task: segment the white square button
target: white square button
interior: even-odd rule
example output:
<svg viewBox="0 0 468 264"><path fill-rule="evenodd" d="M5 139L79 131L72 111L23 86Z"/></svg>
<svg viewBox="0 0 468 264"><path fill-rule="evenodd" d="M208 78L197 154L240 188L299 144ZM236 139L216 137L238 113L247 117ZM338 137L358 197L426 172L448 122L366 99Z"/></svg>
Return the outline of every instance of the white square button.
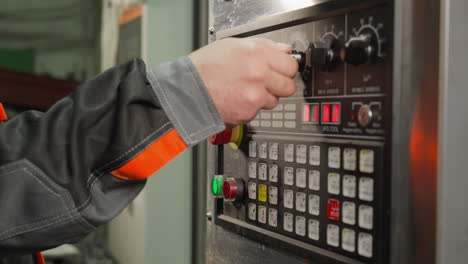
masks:
<svg viewBox="0 0 468 264"><path fill-rule="evenodd" d="M343 202L342 209L342 215L343 213L342 219L343 223L345 223L351 225L355 225L356 221L356 207L355 203L346 201L347 202Z"/></svg>
<svg viewBox="0 0 468 264"><path fill-rule="evenodd" d="M256 219L257 212L256 211L256 204L252 203L249 203L248 206L248 215L249 219L255 221Z"/></svg>
<svg viewBox="0 0 468 264"><path fill-rule="evenodd" d="M270 226L277 227L277 210L273 208L269 208L268 211L268 223Z"/></svg>
<svg viewBox="0 0 468 264"><path fill-rule="evenodd" d="M309 212L310 214L318 216L320 213L320 197L317 195L309 195L309 205L308 203Z"/></svg>
<svg viewBox="0 0 468 264"><path fill-rule="evenodd" d="M285 144L284 157L285 161L288 162L294 162L294 144Z"/></svg>
<svg viewBox="0 0 468 264"><path fill-rule="evenodd" d="M338 169L340 168L341 160L341 152L339 147L329 147L328 150L328 165L330 168L334 168Z"/></svg>
<svg viewBox="0 0 468 264"><path fill-rule="evenodd" d="M369 149L364 149L360 150L359 166L359 170L362 172L369 173L373 173L374 171L374 151Z"/></svg>
<svg viewBox="0 0 468 264"><path fill-rule="evenodd" d="M345 250L349 252L355 252L355 231L351 229L345 228L342 231L342 246L343 250Z"/></svg>
<svg viewBox="0 0 468 264"><path fill-rule="evenodd" d="M274 186L269 186L268 191L269 199L269 203L274 205L278 204L278 188Z"/></svg>
<svg viewBox="0 0 468 264"><path fill-rule="evenodd" d="M310 239L318 241L319 240L320 228L319 230L320 225L319 221L313 219L309 219L308 222L308 236Z"/></svg>
<svg viewBox="0 0 468 264"><path fill-rule="evenodd" d="M363 200L364 201L373 201L374 195L374 180L371 178L365 177L361 177L359 180L359 199Z"/></svg>
<svg viewBox="0 0 468 264"><path fill-rule="evenodd" d="M352 148L345 148L343 151L343 168L346 170L355 171L356 169L357 152L356 149Z"/></svg>
<svg viewBox="0 0 468 264"><path fill-rule="evenodd" d="M373 238L371 234L363 233L359 233L358 238L358 254L365 257L370 258L372 258L373 252Z"/></svg>
<svg viewBox="0 0 468 264"><path fill-rule="evenodd" d="M338 247L339 247L339 235L340 237L339 227L336 225L328 224L327 227L327 244L331 246Z"/></svg>
<svg viewBox="0 0 468 264"><path fill-rule="evenodd" d="M249 182L248 185L248 193L249 199L251 199L255 200L257 197L257 186L255 182Z"/></svg>
<svg viewBox="0 0 468 264"><path fill-rule="evenodd" d="M320 164L320 146L316 145L311 145L309 149L309 164L315 166L319 166Z"/></svg>
<svg viewBox="0 0 468 264"><path fill-rule="evenodd" d="M249 162L248 165L248 172L249 178L256 178L257 176L257 163L255 162Z"/></svg>
<svg viewBox="0 0 468 264"><path fill-rule="evenodd" d="M340 193L340 175L336 173L329 173L328 176L328 193L336 195L339 195Z"/></svg>
<svg viewBox="0 0 468 264"><path fill-rule="evenodd" d="M320 189L320 172L317 170L310 170L309 173L309 189L316 191L319 191Z"/></svg>
<svg viewBox="0 0 468 264"><path fill-rule="evenodd" d="M249 141L249 157L257 157L257 146L256 141Z"/></svg>
<svg viewBox="0 0 468 264"><path fill-rule="evenodd" d="M356 196L356 177L352 175L344 175L343 178L343 196L351 198L355 198Z"/></svg>
<svg viewBox="0 0 468 264"><path fill-rule="evenodd" d="M296 234L301 236L305 236L306 232L306 219L302 216L296 216L296 223L295 228L296 230Z"/></svg>
<svg viewBox="0 0 468 264"><path fill-rule="evenodd" d="M267 164L265 163L259 163L258 170L258 178L261 180L267 180Z"/></svg>
<svg viewBox="0 0 468 264"><path fill-rule="evenodd" d="M278 154L279 144L277 143L270 143L269 146L269 156L271 160L278 160Z"/></svg>
<svg viewBox="0 0 468 264"><path fill-rule="evenodd" d="M306 210L306 194L301 192L297 192L296 195L296 210L301 212L305 212Z"/></svg>
<svg viewBox="0 0 468 264"><path fill-rule="evenodd" d="M272 182L278 182L278 165L274 164L270 164L269 167L269 181Z"/></svg>
<svg viewBox="0 0 468 264"><path fill-rule="evenodd" d="M284 198L283 203L284 201L284 207L287 208L291 209L294 208L294 192L291 190L284 190Z"/></svg>
<svg viewBox="0 0 468 264"><path fill-rule="evenodd" d="M285 167L284 170L284 184L287 185L294 185L294 168L290 167Z"/></svg>
<svg viewBox="0 0 468 264"><path fill-rule="evenodd" d="M359 208L359 227L370 230L373 228L373 207L366 205L360 205Z"/></svg>
<svg viewBox="0 0 468 264"><path fill-rule="evenodd" d="M296 148L296 162L300 164L305 164L307 160L307 146L305 145L297 145Z"/></svg>
<svg viewBox="0 0 468 264"><path fill-rule="evenodd" d="M301 168L297 168L296 171L296 186L301 188L305 188L307 187L306 180L306 176L307 172L306 169Z"/></svg>
<svg viewBox="0 0 468 264"><path fill-rule="evenodd" d="M259 145L259 158L266 159L267 159L268 150L267 145L268 145L267 142L261 142Z"/></svg>
<svg viewBox="0 0 468 264"><path fill-rule="evenodd" d="M283 228L284 230L289 232L293 232L293 224L294 218L293 214L289 213L284 213L283 222Z"/></svg>
<svg viewBox="0 0 468 264"><path fill-rule="evenodd" d="M261 223L266 224L267 220L267 208L264 206L259 206L258 209L258 221Z"/></svg>

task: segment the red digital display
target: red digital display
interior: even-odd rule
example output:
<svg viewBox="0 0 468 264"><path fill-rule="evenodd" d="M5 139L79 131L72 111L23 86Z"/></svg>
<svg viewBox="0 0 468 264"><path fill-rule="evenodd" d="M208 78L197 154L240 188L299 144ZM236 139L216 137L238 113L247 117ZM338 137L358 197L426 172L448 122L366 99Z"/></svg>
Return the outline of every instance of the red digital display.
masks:
<svg viewBox="0 0 468 264"><path fill-rule="evenodd" d="M341 108L340 104L333 104L332 111L332 123L339 124L340 122L341 112Z"/></svg>
<svg viewBox="0 0 468 264"><path fill-rule="evenodd" d="M327 211L327 216L330 220L339 221L340 219L340 201L334 199L330 199L328 200Z"/></svg>
<svg viewBox="0 0 468 264"><path fill-rule="evenodd" d="M323 104L322 107L322 123L330 123L330 117L331 109L331 105L329 104Z"/></svg>
<svg viewBox="0 0 468 264"><path fill-rule="evenodd" d="M310 122L310 105L306 104L307 105L303 105L303 110L302 121L305 122Z"/></svg>
<svg viewBox="0 0 468 264"><path fill-rule="evenodd" d="M314 104L313 106L312 104L312 110L311 108L312 114L312 122L319 122L319 106L318 104Z"/></svg>

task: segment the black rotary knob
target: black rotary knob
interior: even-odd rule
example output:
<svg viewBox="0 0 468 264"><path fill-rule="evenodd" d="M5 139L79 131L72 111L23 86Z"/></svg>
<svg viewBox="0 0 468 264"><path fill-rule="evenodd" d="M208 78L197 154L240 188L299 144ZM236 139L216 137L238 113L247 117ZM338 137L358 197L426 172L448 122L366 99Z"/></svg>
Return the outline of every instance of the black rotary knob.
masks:
<svg viewBox="0 0 468 264"><path fill-rule="evenodd" d="M373 61L377 56L377 45L374 39L371 34L362 34L358 36L349 39L345 46L345 61L350 64L357 65L369 63Z"/></svg>
<svg viewBox="0 0 468 264"><path fill-rule="evenodd" d="M306 52L309 56L306 57L311 61L308 62L312 65L320 68L321 70L328 71L332 69L337 66L340 61L340 51L341 47L339 41L334 38L328 41L319 41L311 43L307 52Z"/></svg>

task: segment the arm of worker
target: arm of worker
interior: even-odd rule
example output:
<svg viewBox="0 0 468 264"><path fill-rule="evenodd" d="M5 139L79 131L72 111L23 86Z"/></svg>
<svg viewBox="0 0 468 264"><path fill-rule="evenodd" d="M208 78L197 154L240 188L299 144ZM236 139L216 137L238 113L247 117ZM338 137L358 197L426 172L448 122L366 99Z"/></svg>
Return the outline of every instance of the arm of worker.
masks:
<svg viewBox="0 0 468 264"><path fill-rule="evenodd" d="M298 64L286 54L290 48L265 40L240 40L230 39L211 45L178 60L146 69L142 60L135 60L110 70L83 84L74 92L54 105L45 113L33 111L26 112L0 125L0 254L18 254L36 252L65 243L75 242L120 213L144 187L147 178L187 148L224 129L225 124L234 125L251 120L261 108L271 108L275 106L279 96L291 95L295 88L293 79Z"/></svg>

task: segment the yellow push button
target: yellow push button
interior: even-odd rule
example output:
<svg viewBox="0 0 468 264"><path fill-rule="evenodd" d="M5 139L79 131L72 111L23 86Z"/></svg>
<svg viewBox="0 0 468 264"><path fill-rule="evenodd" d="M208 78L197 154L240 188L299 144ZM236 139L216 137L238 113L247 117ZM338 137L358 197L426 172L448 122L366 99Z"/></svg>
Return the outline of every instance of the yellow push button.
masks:
<svg viewBox="0 0 468 264"><path fill-rule="evenodd" d="M267 202L267 186L263 184L260 184L258 187L258 200L262 202Z"/></svg>

